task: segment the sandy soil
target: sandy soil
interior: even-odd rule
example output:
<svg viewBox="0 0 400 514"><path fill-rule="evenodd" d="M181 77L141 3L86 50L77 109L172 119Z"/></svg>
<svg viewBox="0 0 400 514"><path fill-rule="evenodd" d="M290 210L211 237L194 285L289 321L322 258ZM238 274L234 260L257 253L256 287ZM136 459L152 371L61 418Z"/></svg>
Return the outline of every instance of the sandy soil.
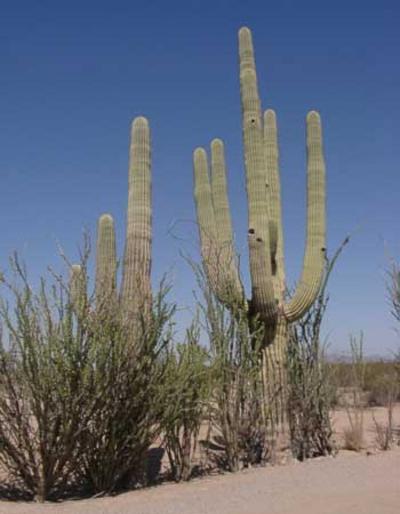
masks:
<svg viewBox="0 0 400 514"><path fill-rule="evenodd" d="M0 514L34 514L38 513L73 514L297 514L398 514L400 510L400 448L385 452L375 452L371 412L367 412L365 436L369 446L368 451L359 454L343 451L335 458L314 459L304 463L290 462L286 465L248 470L232 475L214 476L192 481L186 484L167 484L153 488L126 493L112 498L103 498L42 505L35 504L0 502ZM335 426L338 439L347 425L345 412L335 412ZM384 409L374 409L376 419L384 419ZM396 408L397 423L400 422L400 408Z"/></svg>

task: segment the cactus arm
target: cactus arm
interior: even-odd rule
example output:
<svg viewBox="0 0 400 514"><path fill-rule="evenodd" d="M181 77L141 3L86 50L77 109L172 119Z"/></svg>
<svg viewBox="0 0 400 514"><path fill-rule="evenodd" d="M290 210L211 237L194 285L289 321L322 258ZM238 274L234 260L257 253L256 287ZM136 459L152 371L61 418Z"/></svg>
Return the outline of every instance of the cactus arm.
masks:
<svg viewBox="0 0 400 514"><path fill-rule="evenodd" d="M264 116L264 142L266 165L269 202L270 222L270 240L272 264L272 269L274 277L274 290L276 296L282 303L285 291L284 250L281 196L279 165L279 154L276 117L275 112L270 109L265 111Z"/></svg>
<svg viewBox="0 0 400 514"><path fill-rule="evenodd" d="M231 219L228 199L227 195L226 174L226 168L224 152L224 146L222 140L218 139L214 139L211 143L211 183L212 197L215 215L216 229L218 233L218 237L220 245L227 245L232 247L233 243L233 239Z"/></svg>
<svg viewBox="0 0 400 514"><path fill-rule="evenodd" d="M194 192L200 238L202 259L213 290L217 292L218 288L218 278L217 274L219 270L218 262L217 239L217 232L209 173L207 154L203 148L197 148L193 154L194 180Z"/></svg>
<svg viewBox="0 0 400 514"><path fill-rule="evenodd" d="M78 300L82 292L83 272L81 264L72 264L70 270L69 285L70 283L70 294L72 302Z"/></svg>
<svg viewBox="0 0 400 514"><path fill-rule="evenodd" d="M128 203L126 236L123 266L123 272L121 294L122 303L130 310L135 310L139 300L141 307L148 307L151 300L151 230L152 222L151 199L151 166L150 131L147 119L143 117L138 117L132 122L130 153Z"/></svg>
<svg viewBox="0 0 400 514"><path fill-rule="evenodd" d="M315 300L319 292L325 264L325 234L326 230L325 213L325 167L322 144L322 135L320 117L316 111L310 111L307 116L307 236L302 275L300 281L292 298L284 307L284 313L288 321L294 321L304 315Z"/></svg>
<svg viewBox="0 0 400 514"><path fill-rule="evenodd" d="M75 313L79 316L83 315L86 309L87 305L87 290L86 277L83 269L80 264L72 264L70 270L69 283L69 287L70 301Z"/></svg>
<svg viewBox="0 0 400 514"><path fill-rule="evenodd" d="M274 319L276 314L276 304L273 289L269 234L268 201L266 190L266 172L260 104L251 32L248 28L244 27L239 30L239 48L240 82L242 109L242 121L248 204L249 234L253 234L257 242L265 246L261 252L258 245L250 244L249 253L257 252L256 256L249 258L254 263L260 263L260 257L266 259L262 266L262 271L265 275L261 283L265 289L262 294L266 311L262 315L264 319ZM256 291L259 285L254 285ZM257 277L253 277L258 282Z"/></svg>
<svg viewBox="0 0 400 514"><path fill-rule="evenodd" d="M227 192L226 175L226 168L224 152L224 145L221 139L214 139L211 143L211 187L215 218L216 230L218 238L218 244L221 264L226 275L226 279L233 296L232 300L236 302L244 302L244 291L240 279L234 249L233 235L229 204Z"/></svg>
<svg viewBox="0 0 400 514"><path fill-rule="evenodd" d="M109 300L116 292L116 269L117 265L114 220L110 214L102 214L98 221L97 237L96 256L96 268L95 291L96 301Z"/></svg>

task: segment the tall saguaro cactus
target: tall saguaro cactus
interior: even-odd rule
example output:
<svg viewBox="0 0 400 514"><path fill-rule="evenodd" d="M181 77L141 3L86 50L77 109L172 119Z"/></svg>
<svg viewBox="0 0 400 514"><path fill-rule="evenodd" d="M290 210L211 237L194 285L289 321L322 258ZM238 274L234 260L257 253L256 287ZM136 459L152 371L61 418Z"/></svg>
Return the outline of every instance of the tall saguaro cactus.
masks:
<svg viewBox="0 0 400 514"><path fill-rule="evenodd" d="M150 271L151 267L151 224L152 220L151 199L151 168L150 133L148 121L143 117L138 117L133 121L130 151L129 186L127 220L125 247L121 293L121 299L126 308L135 310L138 306L145 307L151 297Z"/></svg>
<svg viewBox="0 0 400 514"><path fill-rule="evenodd" d="M134 118L131 131L130 156L129 168L127 221L124 256L122 264L122 282L119 298L124 314L133 321L135 330L139 327L135 322L138 316L149 313L151 306L151 249L152 235L151 182L151 163L150 134L149 123L145 117ZM116 271L117 265L115 229L113 217L109 214L104 214L99 217L97 235L96 272L96 301L117 297Z"/></svg>
<svg viewBox="0 0 400 514"><path fill-rule="evenodd" d="M284 363L288 324L301 318L313 304L319 292L325 263L325 175L320 116L316 111L309 112L306 119L307 145L307 232L303 268L300 280L290 301L285 301L285 276L279 169L279 157L275 111L267 110L262 117L251 32L245 27L239 30L240 85L242 109L242 123L248 209L248 238L251 285L251 299L247 301L239 277L239 273L234 257L232 230L226 186L226 175L223 142L218 139L211 142L211 174L208 167L206 150L197 147L194 154L195 197L203 260L211 286L221 301L233 309L238 302L247 308L250 320L256 315L265 325L265 380L272 396L279 389L284 389Z"/></svg>

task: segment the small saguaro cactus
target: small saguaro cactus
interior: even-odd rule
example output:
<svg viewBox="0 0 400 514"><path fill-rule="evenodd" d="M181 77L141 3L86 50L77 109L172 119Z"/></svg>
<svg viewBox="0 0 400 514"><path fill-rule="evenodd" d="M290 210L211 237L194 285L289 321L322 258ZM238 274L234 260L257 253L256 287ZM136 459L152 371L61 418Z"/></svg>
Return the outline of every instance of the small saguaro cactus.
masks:
<svg viewBox="0 0 400 514"><path fill-rule="evenodd" d="M119 299L123 311L126 318L132 320L143 314L147 315L151 308L151 245L152 235L151 182L151 152L149 123L145 117L138 117L133 120L131 133L128 187L128 201L125 251L122 266L122 281ZM107 302L107 298L117 299L117 289L116 276L117 264L115 226L112 216L108 213L101 215L98 221L96 257L96 275L95 292L97 305ZM79 265L72 265L72 276L76 275Z"/></svg>
<svg viewBox="0 0 400 514"><path fill-rule="evenodd" d="M110 214L102 214L98 221L96 256L96 282L95 284L96 302L101 303L103 299L107 301L110 297L116 295L116 271L117 265L114 220Z"/></svg>
<svg viewBox="0 0 400 514"><path fill-rule="evenodd" d="M272 396L285 389L284 367L288 324L301 318L313 304L319 292L325 264L325 175L320 116L316 111L309 112L306 119L307 137L307 234L302 276L290 301L285 301L286 284L285 279L278 150L276 118L274 111L268 109L262 117L251 32L245 27L239 30L240 83L242 110L242 123L248 206L248 239L251 285L251 299L247 300L240 280L235 255L226 184L226 175L223 142L217 138L211 142L211 174L208 167L206 150L197 147L194 154L195 197L203 260L209 281L216 294L227 307L233 309L240 303L247 309L250 321L256 316L263 322L265 329L264 368L266 384Z"/></svg>
<svg viewBox="0 0 400 514"><path fill-rule="evenodd" d="M80 264L72 264L70 270L69 285L70 301L74 311L79 316L83 315L86 309L87 305L87 291L86 276L85 272L83 268Z"/></svg>

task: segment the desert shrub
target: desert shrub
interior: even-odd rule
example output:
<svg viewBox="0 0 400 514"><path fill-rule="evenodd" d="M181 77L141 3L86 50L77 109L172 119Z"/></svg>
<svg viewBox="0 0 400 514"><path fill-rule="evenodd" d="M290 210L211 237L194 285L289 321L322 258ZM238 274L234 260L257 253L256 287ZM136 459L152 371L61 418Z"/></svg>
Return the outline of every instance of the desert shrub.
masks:
<svg viewBox="0 0 400 514"><path fill-rule="evenodd" d="M164 386L164 390L167 396L162 416L163 441L170 464L172 478L177 481L184 480L189 480L192 475L194 466L193 459L197 448L199 432L204 416L204 411L209 391L209 370L207 365L208 357L206 350L199 345L200 330L196 319L187 331L185 343L178 345L169 351L167 370Z"/></svg>
<svg viewBox="0 0 400 514"><path fill-rule="evenodd" d="M330 368L325 358L324 347L321 343L321 328L328 301L327 290L329 279L339 257L350 240L347 236L336 251L331 259L326 258L326 265L319 295L313 306L303 318L291 325L289 332L287 351L288 385L288 399L287 408L292 454L301 461L307 458L332 454L335 450L332 439L333 433L330 418L330 409L334 403L335 389Z"/></svg>
<svg viewBox="0 0 400 514"><path fill-rule="evenodd" d="M391 312L394 318L400 323L400 267L398 263L393 259L391 265L388 271L388 280L387 287L391 309Z"/></svg>
<svg viewBox="0 0 400 514"><path fill-rule="evenodd" d="M2 327L0 343L0 460L12 482L30 497L42 501L62 496L78 488L91 493L108 493L143 480L146 452L159 433L165 398L163 385L167 364L167 348L170 339L168 325L175 308L166 302L167 289L163 285L154 297L152 311L134 322L136 333L132 333L132 320L125 319L115 297L105 298L100 309L86 293L87 278L86 265L89 253L88 247L83 253L81 265L72 268L71 280L50 273L49 285L42 279L37 293L30 287L26 272L16 256L12 260L13 277L9 280L3 279L3 294L0 303L0 319Z"/></svg>
<svg viewBox="0 0 400 514"><path fill-rule="evenodd" d="M343 434L343 448L347 450L354 451L358 452L362 450L364 442L364 431L362 417L357 415L356 415L351 418L350 425L344 429Z"/></svg>
<svg viewBox="0 0 400 514"><path fill-rule="evenodd" d="M333 401L335 405L340 404L341 396L341 392L351 387L351 363L346 359L342 356L336 356L329 359L329 364L335 390L335 397Z"/></svg>
<svg viewBox="0 0 400 514"><path fill-rule="evenodd" d="M68 286L61 281L51 279L49 286L43 278L36 294L29 284L26 271L15 255L11 260L12 277L8 280L3 277L3 289L0 304L0 318L2 329L0 343L0 460L8 473L8 477L28 495L42 501L58 494L74 480L80 457L76 442L87 425L96 406L98 398L87 394L90 381L90 364L91 340L89 326L75 316Z"/></svg>
<svg viewBox="0 0 400 514"><path fill-rule="evenodd" d="M291 447L293 455L299 460L332 454L335 450L332 438L333 434L330 417L330 409L334 401L335 390L332 379L331 370L325 358L324 347L321 343L320 338L321 326L328 302L326 291L330 274L341 252L349 240L346 239L339 248L331 261L326 263L325 274L320 293L314 305L304 317L290 327L287 350L288 388L287 399L287 407Z"/></svg>
<svg viewBox="0 0 400 514"><path fill-rule="evenodd" d="M98 398L96 406L86 427L79 436L80 464L79 472L81 480L89 489L92 494L109 493L125 487L131 487L146 480L145 474L146 454L160 432L162 415L165 405L164 383L167 370L167 350L170 340L170 331L168 325L175 308L166 302L167 289L163 285L154 297L152 313L141 316L134 324L136 332L133 337L131 320L124 319L124 311L117 306L113 309L112 298L107 302L108 308L102 308L92 315L90 324L92 349L91 357L89 361L91 377L89 395Z"/></svg>
<svg viewBox="0 0 400 514"><path fill-rule="evenodd" d="M341 384L337 390L340 397L340 403L346 410L350 426L344 430L344 447L350 450L359 451L363 448L364 440L364 419L365 409L370 406L382 406L386 408L387 422L383 423L379 422L374 418L377 446L383 450L389 449L393 441L394 428L393 423L393 407L399 396L399 381L396 360L388 361L381 360L369 361L365 359L363 352L363 333L357 338L351 335L350 340L351 362L333 363L332 365L336 372L340 369L340 374L336 374L337 384Z"/></svg>
<svg viewBox="0 0 400 514"><path fill-rule="evenodd" d="M223 469L234 472L244 467L265 463L273 444L268 422L271 417L267 411L266 398L263 387L261 350L263 339L263 330L255 321L250 333L248 321L248 314L244 307L238 305L234 312L226 307L214 294L201 271L196 270L204 299L201 303L205 330L208 336L210 349L210 359L211 390L208 411L210 427L208 440L203 443L207 448L210 459Z"/></svg>
<svg viewBox="0 0 400 514"><path fill-rule="evenodd" d="M344 404L347 414L349 425L344 431L344 448L350 450L359 451L363 448L364 442L364 416L366 404L363 392L365 389L365 378L366 364L363 352L363 335L361 332L359 338L350 335L351 364L350 371L350 380L351 386L349 389L349 395Z"/></svg>
<svg viewBox="0 0 400 514"><path fill-rule="evenodd" d="M393 419L393 410L394 404L390 402L387 406L387 421L383 423L378 421L373 414L373 418L375 426L375 441L377 446L380 450L385 451L389 450L392 446L394 442L395 438L395 429Z"/></svg>
<svg viewBox="0 0 400 514"><path fill-rule="evenodd" d="M399 393L399 384L395 361L388 361L380 360L378 361L367 361L365 365L365 374L364 389L368 396L368 403L372 406L387 406L389 395L393 401L397 400Z"/></svg>
<svg viewBox="0 0 400 514"><path fill-rule="evenodd" d="M398 393L397 398L400 402L400 349L399 349L394 353L393 360L393 370L396 378L396 382L398 389Z"/></svg>
<svg viewBox="0 0 400 514"><path fill-rule="evenodd" d="M363 400L370 406L385 406L387 394L387 384L391 382L398 385L400 384L398 366L395 358L392 360L365 360L365 370L363 396ZM351 359L338 358L329 362L336 391L335 403L341 405L345 400L345 396L351 393L353 380ZM398 392L396 399L400 399Z"/></svg>
<svg viewBox="0 0 400 514"><path fill-rule="evenodd" d="M373 416L375 426L376 438L376 442L379 449L384 450L390 449L395 439L395 430L393 414L394 405L399 393L399 385L397 381L397 373L391 373L381 376L379 388L381 403L386 409L387 420L383 423L377 421L374 415Z"/></svg>
<svg viewBox="0 0 400 514"><path fill-rule="evenodd" d="M375 429L376 434L375 439L377 446L377 448L383 451L387 451L391 448L393 440L393 429L392 420L390 416L387 423L379 423L374 417Z"/></svg>
<svg viewBox="0 0 400 514"><path fill-rule="evenodd" d="M292 453L299 460L332 454L335 449L332 439L333 433L330 418L330 409L334 392L331 381L330 369L319 341L319 326L326 304L321 301L309 313L305 319L295 325L289 335L288 348L288 417L290 432L290 438Z"/></svg>

